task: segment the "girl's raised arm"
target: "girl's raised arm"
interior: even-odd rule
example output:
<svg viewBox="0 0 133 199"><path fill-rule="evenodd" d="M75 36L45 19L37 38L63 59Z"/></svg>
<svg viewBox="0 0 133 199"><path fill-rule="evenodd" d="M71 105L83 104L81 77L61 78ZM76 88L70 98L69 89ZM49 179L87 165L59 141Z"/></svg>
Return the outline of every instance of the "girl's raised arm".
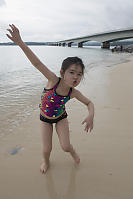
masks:
<svg viewBox="0 0 133 199"><path fill-rule="evenodd" d="M12 28L8 29L6 29L10 32L11 36L7 34L6 34L8 38L18 45L23 51L34 67L35 66L48 80L52 80L57 79L57 76L42 63L38 58L31 50L22 40L18 29L15 25L11 24L13 25L8 25Z"/></svg>

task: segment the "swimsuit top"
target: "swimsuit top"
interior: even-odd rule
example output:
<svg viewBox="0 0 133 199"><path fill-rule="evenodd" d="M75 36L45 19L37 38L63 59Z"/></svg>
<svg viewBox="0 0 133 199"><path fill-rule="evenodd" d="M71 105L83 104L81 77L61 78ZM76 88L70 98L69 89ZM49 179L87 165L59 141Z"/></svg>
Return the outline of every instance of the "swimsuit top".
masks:
<svg viewBox="0 0 133 199"><path fill-rule="evenodd" d="M59 83L61 79L59 76L59 80L54 87L50 89L45 89L45 87L42 93L41 100L41 104L39 105L41 110L42 110L44 114L52 119L53 118L58 117L64 113L65 111L65 104L69 99L70 101L70 95L72 91L72 89L71 87L67 96L62 96L56 93L56 90Z"/></svg>

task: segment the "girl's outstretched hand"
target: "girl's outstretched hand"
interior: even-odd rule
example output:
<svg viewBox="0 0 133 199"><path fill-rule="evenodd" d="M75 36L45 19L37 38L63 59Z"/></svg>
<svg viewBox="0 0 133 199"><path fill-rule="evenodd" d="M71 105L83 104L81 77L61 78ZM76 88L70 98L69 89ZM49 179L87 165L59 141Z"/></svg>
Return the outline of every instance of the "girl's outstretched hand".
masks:
<svg viewBox="0 0 133 199"><path fill-rule="evenodd" d="M14 42L14 43L18 44L22 41L18 28L16 26L12 24L13 25L8 25L12 28L8 29L6 29L10 32L11 36L8 34L6 34L8 38Z"/></svg>
<svg viewBox="0 0 133 199"><path fill-rule="evenodd" d="M90 133L93 128L93 117L89 115L82 123L82 124L87 123L85 125L85 129L84 129L87 133L89 129L90 131Z"/></svg>

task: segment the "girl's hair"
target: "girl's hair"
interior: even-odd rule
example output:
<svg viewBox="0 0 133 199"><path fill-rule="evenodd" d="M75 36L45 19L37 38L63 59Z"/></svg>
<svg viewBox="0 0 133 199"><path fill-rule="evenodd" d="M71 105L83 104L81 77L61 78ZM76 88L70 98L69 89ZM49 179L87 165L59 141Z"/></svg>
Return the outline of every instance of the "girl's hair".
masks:
<svg viewBox="0 0 133 199"><path fill-rule="evenodd" d="M71 65L73 64L80 65L82 69L82 74L84 74L84 69L85 67L82 61L83 60L78 57L67 57L67 58L63 60L61 68L63 71L64 73L70 66Z"/></svg>

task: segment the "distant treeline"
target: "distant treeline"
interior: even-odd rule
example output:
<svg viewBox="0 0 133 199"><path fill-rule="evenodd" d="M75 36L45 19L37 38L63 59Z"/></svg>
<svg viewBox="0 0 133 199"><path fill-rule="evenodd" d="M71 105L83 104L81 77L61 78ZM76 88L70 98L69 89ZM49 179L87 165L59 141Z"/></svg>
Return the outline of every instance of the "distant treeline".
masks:
<svg viewBox="0 0 133 199"><path fill-rule="evenodd" d="M42 46L40 45L44 46L42 45L49 46L57 46L57 42L24 42L28 45L37 46ZM112 42L110 44L111 46L122 45L128 45L133 44L133 40L128 41L124 41L120 40L122 41L118 41ZM101 43L100 42L90 41L91 42L86 42L82 45L87 46L101 46ZM16 44L12 42L8 42L6 43L0 43L0 45L5 46L15 46ZM72 43L72 46L77 46L77 43Z"/></svg>
<svg viewBox="0 0 133 199"><path fill-rule="evenodd" d="M48 45L53 46L51 45L56 45L56 43L54 42L24 42L28 45L39 45L37 46L44 45ZM8 42L6 43L0 43L0 45L8 46L12 45L10 46L16 46L16 44L12 42Z"/></svg>

